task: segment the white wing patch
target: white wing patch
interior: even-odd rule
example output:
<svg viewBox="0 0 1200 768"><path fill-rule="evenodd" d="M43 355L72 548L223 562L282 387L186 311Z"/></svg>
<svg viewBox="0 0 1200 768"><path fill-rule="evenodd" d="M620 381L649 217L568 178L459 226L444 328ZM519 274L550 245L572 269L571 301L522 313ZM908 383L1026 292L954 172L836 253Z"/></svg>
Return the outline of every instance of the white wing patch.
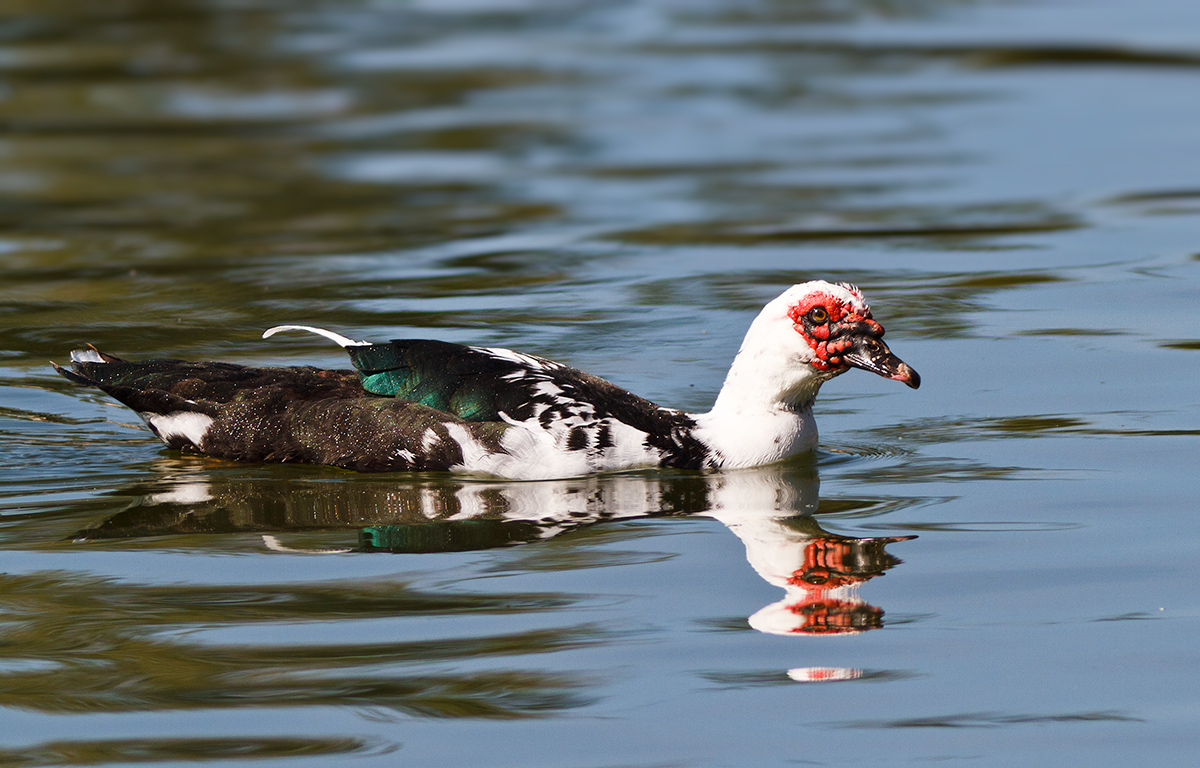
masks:
<svg viewBox="0 0 1200 768"><path fill-rule="evenodd" d="M495 358L518 364L526 367L533 371L543 371L557 369L563 367L561 364L538 357L501 348L469 347L473 350L487 354ZM522 378L521 374L510 380L516 380ZM509 374L503 378L511 378L514 374Z"/></svg>
<svg viewBox="0 0 1200 768"><path fill-rule="evenodd" d="M101 363L105 362L97 350L88 348L90 349L84 349L74 350L70 352L70 359L76 363Z"/></svg>
<svg viewBox="0 0 1200 768"><path fill-rule="evenodd" d="M570 398L560 397L563 393L563 389L550 381L538 381L534 388L534 392L539 395L542 395L553 398L556 404L565 404L573 402Z"/></svg>
<svg viewBox="0 0 1200 768"><path fill-rule="evenodd" d="M646 433L612 418L596 419L589 405L580 403L578 411L570 416L557 419L545 427L536 415L524 421L518 421L503 413L500 418L511 427L501 438L498 450L493 450L472 435L468 425L446 423L448 434L460 447L463 461L451 470L476 473L519 480L537 480L581 476L600 472L657 466L664 456L661 451L646 444ZM572 434L582 429L587 436L586 447L571 447ZM608 437L605 447L599 447L599 433L606 430Z"/></svg>
<svg viewBox="0 0 1200 768"><path fill-rule="evenodd" d="M213 422L212 417L201 413L182 411L167 414L143 413L139 414L164 442L168 442L173 438L182 437L198 448Z"/></svg>
<svg viewBox="0 0 1200 768"><path fill-rule="evenodd" d="M475 439L463 425L455 423L445 423L449 437L459 445L462 456L462 462L461 467L469 471L477 471L498 474L495 470L490 467L498 463L504 463L505 459L512 458L492 452Z"/></svg>

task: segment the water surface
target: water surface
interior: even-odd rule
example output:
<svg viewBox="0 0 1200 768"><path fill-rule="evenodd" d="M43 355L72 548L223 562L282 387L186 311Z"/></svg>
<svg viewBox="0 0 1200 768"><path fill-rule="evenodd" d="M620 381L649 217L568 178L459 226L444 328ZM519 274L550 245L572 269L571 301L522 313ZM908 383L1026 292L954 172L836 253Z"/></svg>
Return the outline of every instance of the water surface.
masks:
<svg viewBox="0 0 1200 768"><path fill-rule="evenodd" d="M606 766L1187 764L1199 750L1197 458L1200 453L1200 133L1198 10L1191 3L785 2L155 2L5 4L0 66L0 766L156 764ZM372 339L422 336L524 349L592 371L665 405L707 409L756 309L790 284L817 276L860 283L896 352L923 375L919 392L855 371L826 386L817 407L823 447L815 460L728 474L652 472L534 484L232 464L167 452L122 406L56 377L46 363L87 341L117 355L346 366L338 349L314 337L258 339L263 327L297 321Z"/></svg>

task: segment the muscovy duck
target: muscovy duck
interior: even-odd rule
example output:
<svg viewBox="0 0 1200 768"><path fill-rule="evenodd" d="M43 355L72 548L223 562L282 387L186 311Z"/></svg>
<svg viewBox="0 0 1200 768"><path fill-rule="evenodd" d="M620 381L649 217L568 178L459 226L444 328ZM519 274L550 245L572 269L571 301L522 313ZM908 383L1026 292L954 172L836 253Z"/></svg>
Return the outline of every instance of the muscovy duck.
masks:
<svg viewBox="0 0 1200 768"><path fill-rule="evenodd" d="M327 337L345 348L356 371L307 367L249 367L230 363L169 360L125 361L91 347L71 352L74 371L54 366L66 379L101 389L135 411L168 447L220 458L259 462L301 462L359 470L460 472L516 479L542 479L657 466L691 469L739 468L773 463L816 448L817 432L811 408L821 384L854 366L917 388L921 378L882 343L883 330L855 285L814 280L794 286L766 305L751 325L711 411L698 415L655 405L600 378L553 361L504 349L475 347L430 340L397 340L381 344L352 340L326 329L287 325L266 330L264 338L283 330L305 330Z"/></svg>

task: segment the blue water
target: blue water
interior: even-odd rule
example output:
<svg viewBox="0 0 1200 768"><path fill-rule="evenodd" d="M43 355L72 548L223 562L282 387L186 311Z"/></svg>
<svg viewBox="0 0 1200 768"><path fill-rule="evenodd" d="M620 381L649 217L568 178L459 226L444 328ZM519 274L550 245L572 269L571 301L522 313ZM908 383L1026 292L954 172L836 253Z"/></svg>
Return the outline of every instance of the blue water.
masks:
<svg viewBox="0 0 1200 768"><path fill-rule="evenodd" d="M1200 279L1200 7L1180 0L1060 2L601 3L130 2L109 8L10 5L0 67L0 766L168 764L608 766L877 765L1189 765L1200 750L1198 663ZM300 321L371 339L423 336L514 348L566 361L666 405L706 410L757 308L791 284L814 276L860 283L894 351L922 374L920 391L856 371L827 384L816 406L822 446L814 460L734 473L657 472L541 483L501 483L225 463L167 452L122 406L57 378L45 363L88 341L118 355L345 366L339 350L317 338L258 338L267 326Z"/></svg>

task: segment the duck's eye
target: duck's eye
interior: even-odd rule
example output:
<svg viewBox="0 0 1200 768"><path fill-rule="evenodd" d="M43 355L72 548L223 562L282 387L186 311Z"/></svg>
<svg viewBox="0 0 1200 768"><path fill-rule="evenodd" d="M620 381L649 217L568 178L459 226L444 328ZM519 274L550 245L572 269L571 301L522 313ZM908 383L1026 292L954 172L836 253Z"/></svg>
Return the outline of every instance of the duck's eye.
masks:
<svg viewBox="0 0 1200 768"><path fill-rule="evenodd" d="M813 308L808 312L807 316L810 321L816 324L823 324L827 322L829 318L828 312L824 307L818 306Z"/></svg>

